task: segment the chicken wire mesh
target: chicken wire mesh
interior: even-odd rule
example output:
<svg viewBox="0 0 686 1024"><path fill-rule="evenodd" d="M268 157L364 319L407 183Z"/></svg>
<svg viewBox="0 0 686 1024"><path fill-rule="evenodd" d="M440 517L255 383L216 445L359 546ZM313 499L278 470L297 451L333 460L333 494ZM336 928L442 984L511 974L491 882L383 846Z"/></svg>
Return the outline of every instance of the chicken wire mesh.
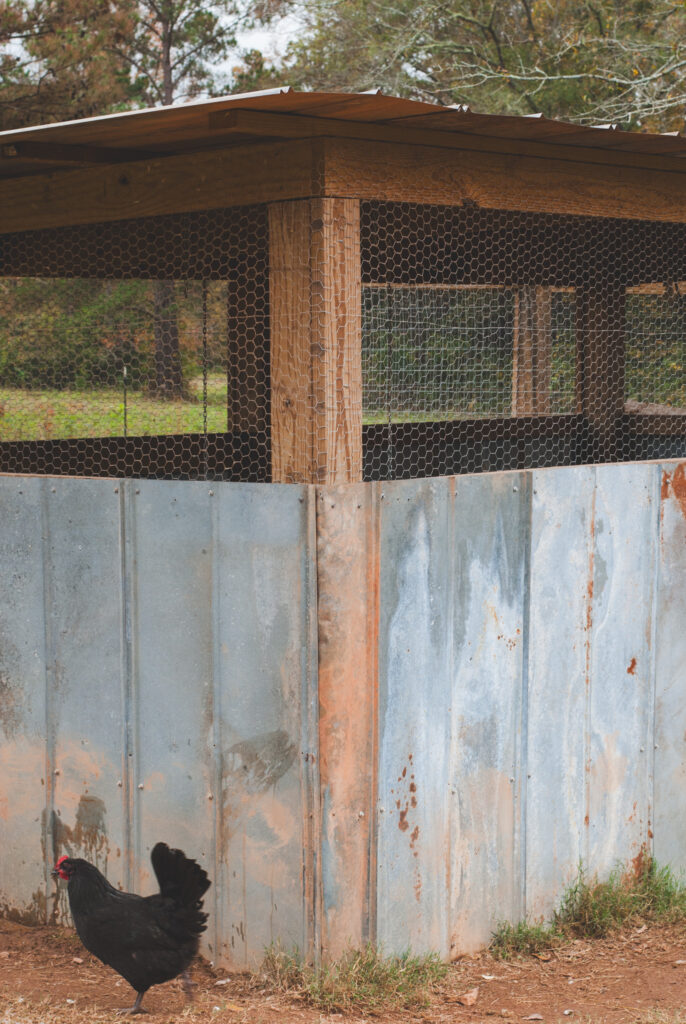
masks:
<svg viewBox="0 0 686 1024"><path fill-rule="evenodd" d="M686 302L686 229L678 224L419 205L365 202L361 215L363 391L365 430L365 473L368 478L389 478L686 455Z"/></svg>
<svg viewBox="0 0 686 1024"><path fill-rule="evenodd" d="M0 465L5 471L267 481L380 479L686 455L686 227L676 224L351 200L314 200L174 215L5 235L0 248Z"/></svg>
<svg viewBox="0 0 686 1024"><path fill-rule="evenodd" d="M246 207L5 235L0 248L0 453L4 469L51 473L187 478L267 479L269 469L269 422L265 391L269 375L268 328L268 258L266 209Z"/></svg>

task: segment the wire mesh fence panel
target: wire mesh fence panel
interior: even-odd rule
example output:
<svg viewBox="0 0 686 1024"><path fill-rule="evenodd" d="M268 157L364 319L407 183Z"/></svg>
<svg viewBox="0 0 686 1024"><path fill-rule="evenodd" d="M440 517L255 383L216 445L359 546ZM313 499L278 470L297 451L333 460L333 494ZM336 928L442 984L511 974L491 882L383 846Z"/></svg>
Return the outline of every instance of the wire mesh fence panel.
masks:
<svg viewBox="0 0 686 1024"><path fill-rule="evenodd" d="M381 202L363 202L361 209L363 417L365 425L365 477L376 479L679 455L686 455L686 385L684 299L686 292L686 229L678 224L618 220Z"/></svg>
<svg viewBox="0 0 686 1024"><path fill-rule="evenodd" d="M5 235L0 253L0 435L4 468L30 468L35 471L175 477L224 477L260 480L268 475L268 293L266 213L262 208L243 208Z"/></svg>
<svg viewBox="0 0 686 1024"><path fill-rule="evenodd" d="M0 238L0 467L14 471L326 483L686 455L686 227L678 224L371 201L349 198L301 200L12 234Z"/></svg>

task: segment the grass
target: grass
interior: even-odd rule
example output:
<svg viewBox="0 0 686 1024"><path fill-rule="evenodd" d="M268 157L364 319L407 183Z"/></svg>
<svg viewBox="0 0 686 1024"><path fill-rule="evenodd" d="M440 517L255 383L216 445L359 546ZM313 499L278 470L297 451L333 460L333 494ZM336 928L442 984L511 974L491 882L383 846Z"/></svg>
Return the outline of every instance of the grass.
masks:
<svg viewBox="0 0 686 1024"><path fill-rule="evenodd" d="M76 389L44 389L36 390L0 387L0 441L33 440L85 437L139 436L160 434L199 433L203 432L202 380L194 379L189 382L189 394L185 400L162 400L140 391L128 391L125 411L122 388ZM227 379L220 375L211 375L208 380L207 409L207 428L210 433L227 430ZM453 420L468 418L474 414L461 411L393 411L393 423ZM366 410L363 414L364 424L384 424L388 422L388 413L376 410Z"/></svg>
<svg viewBox="0 0 686 1024"><path fill-rule="evenodd" d="M183 400L162 400L140 392L131 391L127 394L125 431L125 413L122 389L108 388L96 390L28 390L13 388L0 388L0 441L83 437L134 436L161 434L198 433L203 431L202 384L194 379L189 385L189 397ZM207 428L209 432L221 432L227 429L227 387L225 378L213 376L208 379L207 410Z"/></svg>
<svg viewBox="0 0 686 1024"><path fill-rule="evenodd" d="M627 925L649 922L672 923L686 920L686 885L667 867L660 867L650 858L639 857L630 870L617 868L605 881L589 879L581 866L574 882L563 895L559 907L548 924L523 922L515 924L501 923L494 933L490 948L494 956L504 959L525 955L538 955L572 938L602 938Z"/></svg>
<svg viewBox="0 0 686 1024"><path fill-rule="evenodd" d="M347 1012L376 1013L386 1010L419 1008L429 1005L429 995L447 974L448 966L442 962L437 954L418 956L407 955L386 957L372 944L360 950L350 950L332 964L315 967L304 963L298 955L272 947L267 950L261 971L262 977L269 988L300 997L306 1003L326 1012Z"/></svg>

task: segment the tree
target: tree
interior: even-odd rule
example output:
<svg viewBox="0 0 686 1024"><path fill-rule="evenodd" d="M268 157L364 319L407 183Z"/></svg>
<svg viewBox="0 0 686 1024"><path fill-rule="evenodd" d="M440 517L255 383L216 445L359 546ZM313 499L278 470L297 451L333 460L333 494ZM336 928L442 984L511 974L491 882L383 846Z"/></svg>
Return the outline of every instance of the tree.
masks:
<svg viewBox="0 0 686 1024"><path fill-rule="evenodd" d="M172 104L176 100L213 92L220 80L212 64L224 60L235 43L235 31L243 17L232 0L218 0L213 4L206 4L199 0L138 0L135 9L134 30L130 39L117 41L111 48L114 55L130 72L133 94L138 102L151 106ZM176 289L173 279L156 282L154 293L155 319L155 391L162 397L179 398L185 392L179 346Z"/></svg>
<svg viewBox="0 0 686 1024"><path fill-rule="evenodd" d="M481 110L521 114L536 112L588 122L620 121L629 126L663 130L683 126L686 97L686 5L665 0L418 0L311 0L299 8L304 31L287 55L284 72L291 80L309 88L360 89L381 87L393 93L427 98L446 103L471 103Z"/></svg>
<svg viewBox="0 0 686 1024"><path fill-rule="evenodd" d="M120 61L111 47L129 36L133 29L132 10L124 0L116 5L94 4L88 0L4 0L0 0L0 129L4 130L32 124L90 116L126 106L130 101L131 90L128 69Z"/></svg>

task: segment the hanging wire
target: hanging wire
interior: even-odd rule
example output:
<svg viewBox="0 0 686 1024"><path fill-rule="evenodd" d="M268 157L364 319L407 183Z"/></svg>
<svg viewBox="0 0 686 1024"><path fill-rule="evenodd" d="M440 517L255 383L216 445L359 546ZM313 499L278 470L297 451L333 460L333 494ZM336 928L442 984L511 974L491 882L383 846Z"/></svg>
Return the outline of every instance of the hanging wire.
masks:
<svg viewBox="0 0 686 1024"><path fill-rule="evenodd" d="M127 367L125 364L123 367L123 420L124 418L123 431L124 436L126 439L128 431L127 414Z"/></svg>
<svg viewBox="0 0 686 1024"><path fill-rule="evenodd" d="M208 478L208 433L207 428L208 418L207 414L208 396L208 282L203 280L202 285L202 367L203 389L203 455L204 479Z"/></svg>

